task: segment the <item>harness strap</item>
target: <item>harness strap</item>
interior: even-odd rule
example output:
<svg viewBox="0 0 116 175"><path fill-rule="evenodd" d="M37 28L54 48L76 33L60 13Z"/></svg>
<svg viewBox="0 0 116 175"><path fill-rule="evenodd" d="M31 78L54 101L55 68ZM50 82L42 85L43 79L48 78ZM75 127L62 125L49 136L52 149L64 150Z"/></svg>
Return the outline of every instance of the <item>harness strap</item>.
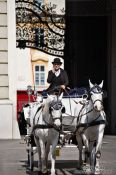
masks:
<svg viewBox="0 0 116 175"><path fill-rule="evenodd" d="M36 116L38 112L42 107L41 105L37 110L34 117Z"/></svg>
<svg viewBox="0 0 116 175"><path fill-rule="evenodd" d="M80 127L84 127L84 128L82 132L88 128L89 127L102 124L107 124L106 120L102 120L98 121L93 121L90 123L85 123L79 124L77 127L77 131Z"/></svg>
<svg viewBox="0 0 116 175"><path fill-rule="evenodd" d="M51 125L39 124L37 124L33 126L33 131L37 129L46 129L53 128L53 126Z"/></svg>
<svg viewBox="0 0 116 175"><path fill-rule="evenodd" d="M44 122L48 125L45 126L49 126L49 128L53 128L57 131L60 132L60 129L56 126L47 122L43 117ZM51 126L52 127L50 127L50 126Z"/></svg>
<svg viewBox="0 0 116 175"><path fill-rule="evenodd" d="M35 124L35 118L40 109L42 109L42 106L38 107L38 108L33 118L33 124Z"/></svg>
<svg viewBox="0 0 116 175"><path fill-rule="evenodd" d="M33 126L32 134L36 129L48 129L52 128L59 132L59 133L63 133L64 132L59 130L61 129L59 129L53 125L47 123L47 125L43 124L37 124Z"/></svg>

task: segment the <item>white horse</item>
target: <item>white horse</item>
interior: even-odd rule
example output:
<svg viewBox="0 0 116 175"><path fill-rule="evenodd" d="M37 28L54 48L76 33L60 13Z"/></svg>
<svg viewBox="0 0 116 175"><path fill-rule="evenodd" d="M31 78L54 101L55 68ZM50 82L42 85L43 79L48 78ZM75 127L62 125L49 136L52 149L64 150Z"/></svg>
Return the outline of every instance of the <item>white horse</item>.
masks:
<svg viewBox="0 0 116 175"><path fill-rule="evenodd" d="M79 167L82 168L83 168L83 159L82 155L83 149L83 144L85 147L85 156L87 162L89 157L90 165L90 169L92 174L99 174L100 172L99 160L101 155L101 151L100 153L101 148L104 131L105 126L106 122L106 116L103 107L103 89L102 91L103 84L103 80L100 85L95 84L95 85L92 84L89 79L90 92L89 90L90 98L90 100L85 100L85 102L84 102L80 104L80 103L76 105L74 114L77 118L77 123L76 136L78 144L79 154ZM81 109L80 107L81 104Z"/></svg>
<svg viewBox="0 0 116 175"><path fill-rule="evenodd" d="M59 133L61 129L62 121L62 113L63 113L65 108L64 107L61 101L63 96L63 92L60 96L54 95L48 95L48 97L44 103L44 106L43 104L41 105L32 107L30 111L30 123L33 129L32 130L37 148L38 156L39 156L38 165L38 171L44 173L42 174L47 174L47 165L49 150L50 152L51 164L51 175L55 175L55 160L56 156L55 155L55 151L58 141L59 137ZM51 150L50 151L50 146L51 146Z"/></svg>

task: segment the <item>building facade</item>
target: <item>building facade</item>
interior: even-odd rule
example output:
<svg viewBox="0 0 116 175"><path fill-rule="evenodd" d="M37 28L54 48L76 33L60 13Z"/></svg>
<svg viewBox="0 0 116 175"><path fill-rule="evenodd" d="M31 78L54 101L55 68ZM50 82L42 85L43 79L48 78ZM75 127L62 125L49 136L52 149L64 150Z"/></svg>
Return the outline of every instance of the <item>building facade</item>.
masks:
<svg viewBox="0 0 116 175"><path fill-rule="evenodd" d="M48 70L51 68L53 60L55 56L60 57L60 53L62 56L62 51L56 49L56 44L61 50L63 46L58 46L59 42L59 38L63 39L63 35L61 34L54 40L55 36L55 35L51 36L50 30L56 30L56 36L59 35L60 30L62 33L63 28L60 29L59 22L57 22L57 26L49 24L50 32L46 28L44 24L41 25L45 30L47 36L50 35L51 39L43 54L41 51L35 51L29 47L21 49L17 48L17 42L19 45L23 42L18 42L16 36L17 31L23 30L20 26L16 31L17 23L16 16L18 20L18 17L16 11L16 4L18 4L18 1L10 0L2 0L0 3L0 108L1 114L0 119L2 122L0 125L0 139L11 139L20 138L20 134L17 119L17 96L18 91L26 91L28 85L35 86L39 92L40 91L48 86L46 82ZM32 20L37 24L35 32L38 30L41 36L41 33L39 30L40 26L40 22L36 21L35 17L34 15ZM30 7L31 1L21 1L18 6L19 10L24 2L27 7L27 3ZM29 39L31 35L32 37L30 40L38 38L38 41L36 42L36 46L39 47L39 36L32 36L33 34L32 32L29 36ZM64 1L57 1L58 6L57 11L60 11L59 6L64 8ZM29 30L32 25L30 22L27 22L27 30ZM54 41L53 48L55 46L55 52L51 47L50 42ZM42 19L44 19L44 23L46 23L46 17L42 15ZM41 4L42 1L33 1L33 2ZM52 56L45 54L47 52L52 53ZM43 1L46 5L49 1ZM42 72L38 72L38 68L40 68ZM55 9L56 5L54 6L54 0L52 3ZM41 76L41 81L37 78ZM38 84L39 80L42 84ZM22 22L18 22L21 24L22 26ZM41 13L39 9L39 13ZM57 39L57 43L55 42ZM62 42L60 39L60 43ZM64 10L61 11L64 12ZM23 20L23 18L20 19ZM27 44L28 45L28 41Z"/></svg>
<svg viewBox="0 0 116 175"><path fill-rule="evenodd" d="M16 70L19 64L17 59L16 38L16 18L15 1L13 0L0 0L0 114L1 112L0 119L0 139L15 139L20 138L20 135L17 120L17 91L19 86L21 89L21 81L23 85L23 80L25 79L21 74L17 74ZM107 25L108 35L107 51L108 59L108 70L107 68L108 80L107 86L108 92L108 112L110 129L109 132L111 134L116 134L116 105L115 101L116 97L116 63L116 4L115 0L110 0L106 2L108 2L111 10L108 16L109 20L108 27ZM35 61L36 58L36 63L40 62L44 59L40 58L39 57L39 61L36 57L36 56L32 58L32 65L35 66ZM26 86L33 82L29 82L30 80L25 84L25 89L26 91ZM17 71L21 72L21 68ZM47 60L44 62L46 64ZM87 0L84 1L87 3ZM17 80L18 78L19 82Z"/></svg>

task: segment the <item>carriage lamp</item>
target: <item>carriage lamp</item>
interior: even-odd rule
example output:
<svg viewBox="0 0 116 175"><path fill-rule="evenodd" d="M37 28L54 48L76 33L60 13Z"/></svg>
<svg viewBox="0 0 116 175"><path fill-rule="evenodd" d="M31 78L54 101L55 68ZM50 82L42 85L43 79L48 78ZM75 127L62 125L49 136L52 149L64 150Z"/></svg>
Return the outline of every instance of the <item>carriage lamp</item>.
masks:
<svg viewBox="0 0 116 175"><path fill-rule="evenodd" d="M31 85L28 85L27 88L27 94L31 95L32 93L32 89Z"/></svg>
<svg viewBox="0 0 116 175"><path fill-rule="evenodd" d="M28 85L27 88L27 92L29 100L30 103L30 97L32 93L32 89L31 85Z"/></svg>

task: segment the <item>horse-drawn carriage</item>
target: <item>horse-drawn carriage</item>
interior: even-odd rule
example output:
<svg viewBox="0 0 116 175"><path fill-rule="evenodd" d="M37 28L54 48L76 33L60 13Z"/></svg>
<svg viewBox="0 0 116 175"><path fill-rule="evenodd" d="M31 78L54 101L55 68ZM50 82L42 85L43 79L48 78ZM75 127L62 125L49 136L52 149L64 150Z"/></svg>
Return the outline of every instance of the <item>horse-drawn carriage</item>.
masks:
<svg viewBox="0 0 116 175"><path fill-rule="evenodd" d="M64 132L59 132L59 136L57 146L58 147L57 152L58 153L60 148L65 145L65 141L66 143L68 138L69 139L72 134L69 130L68 132L68 128L71 124L73 119L72 116L74 112L75 99L77 102L80 98L82 101L82 96L84 92L84 95L86 90L84 87L82 91L82 89L78 90L79 92L77 95L76 89L72 90L71 90L70 94L63 96L62 100L62 104L57 98L58 102L57 100L54 104L52 104L53 106L56 105L56 110L61 107L62 109L61 114L62 112L62 126L65 128L62 128L62 131ZM27 146L27 148L28 162L30 170L33 170L34 162L34 154L37 153L37 149L34 138L33 139L32 128L33 128L31 124L29 124L33 122L32 121L29 121L35 117L32 117L35 116L36 116L37 113L44 104L44 103L46 100L47 96L45 95L43 96L39 94L36 98L36 101L34 102L30 102L26 104L23 106L23 110L27 125L27 134L25 135L25 139ZM52 126L48 126L47 124L46 128L45 127L44 125L40 125L39 123L39 126L35 125L40 129L45 129L52 128ZM30 116L31 115L30 113L32 109L33 108L37 109L35 110L35 114L33 114L33 116ZM67 138L64 138L64 134L65 136ZM73 92L76 92L74 95ZM57 93L57 97L59 96ZM72 128L74 131L73 127ZM64 121L64 125L63 123ZM51 107L52 109L52 106ZM64 110L66 111L63 111Z"/></svg>
<svg viewBox="0 0 116 175"><path fill-rule="evenodd" d="M106 122L105 113L103 109L103 89L102 91L103 82L99 85L95 84L94 86L89 80L89 87L90 85L89 91L84 90L83 94L75 94L72 96L68 91L66 97L63 97L63 93L55 95L49 95L46 97L38 96L36 102L30 103L23 108L24 110L25 118L27 122L27 132L26 139L28 156L28 160L31 170L33 170L34 160L34 153L37 152L39 157L38 162L38 171L43 173L47 173L47 161L50 148L52 153L50 154L51 162L51 175L55 175L55 151L58 144L60 134L63 136L61 142L65 145L65 139L70 138L69 135L75 134L78 143L79 155L79 167L83 167L83 161L87 163L89 159L89 161L91 172L95 174L99 173L99 164L100 152L102 141L105 126ZM82 159L83 144L85 148L84 156L86 158L83 160ZM68 136L66 135L68 131ZM34 144L35 141L35 146Z"/></svg>

